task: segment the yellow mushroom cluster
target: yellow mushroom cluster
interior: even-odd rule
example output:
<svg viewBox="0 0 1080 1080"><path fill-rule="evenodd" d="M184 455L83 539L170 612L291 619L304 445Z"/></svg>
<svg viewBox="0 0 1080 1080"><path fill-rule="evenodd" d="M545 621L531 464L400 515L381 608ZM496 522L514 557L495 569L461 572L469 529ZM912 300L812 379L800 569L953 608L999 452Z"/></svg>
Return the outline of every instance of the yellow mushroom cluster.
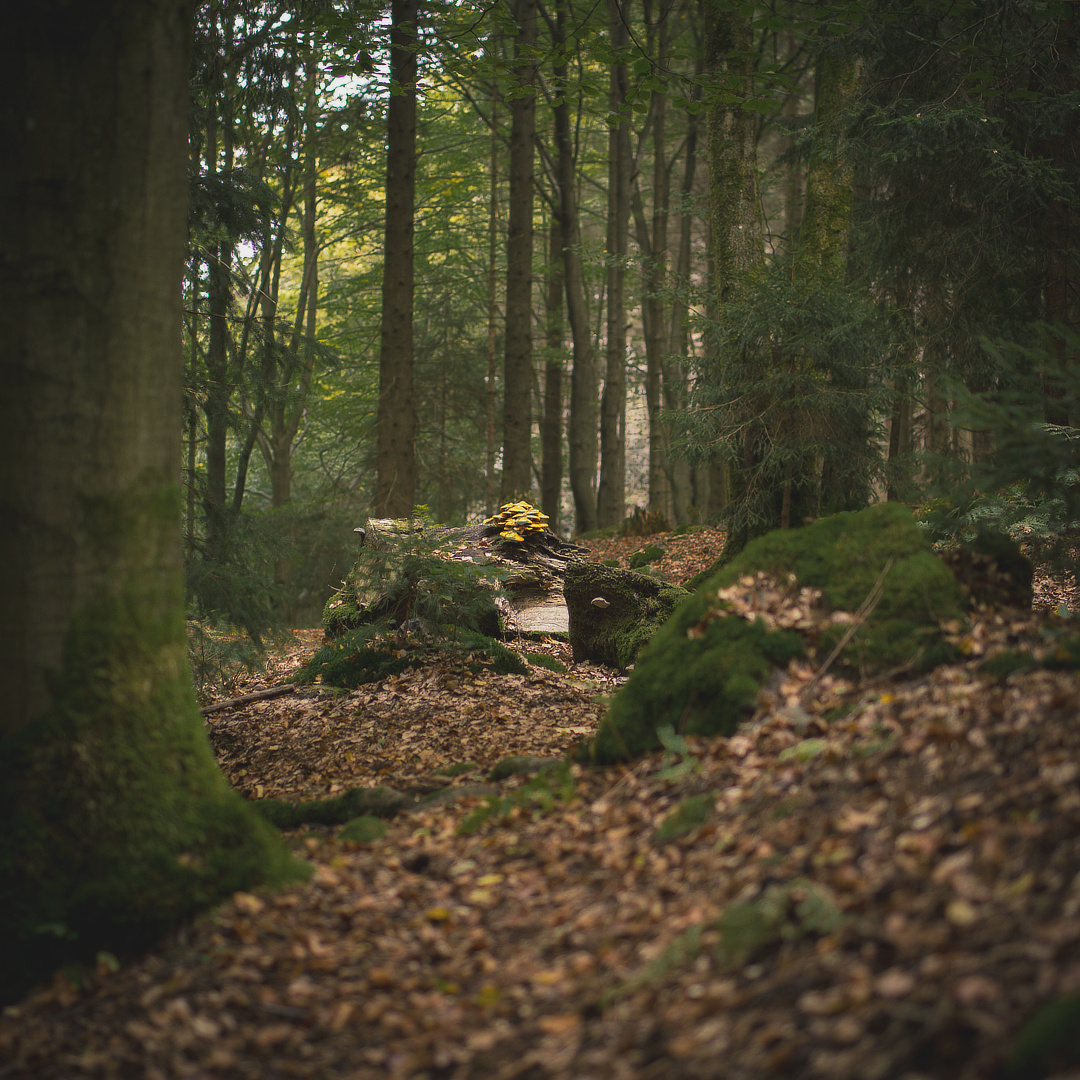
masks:
<svg viewBox="0 0 1080 1080"><path fill-rule="evenodd" d="M485 520L484 525L501 526L500 536L505 539L523 543L528 536L542 534L545 530L548 517L525 501L503 504L496 514Z"/></svg>

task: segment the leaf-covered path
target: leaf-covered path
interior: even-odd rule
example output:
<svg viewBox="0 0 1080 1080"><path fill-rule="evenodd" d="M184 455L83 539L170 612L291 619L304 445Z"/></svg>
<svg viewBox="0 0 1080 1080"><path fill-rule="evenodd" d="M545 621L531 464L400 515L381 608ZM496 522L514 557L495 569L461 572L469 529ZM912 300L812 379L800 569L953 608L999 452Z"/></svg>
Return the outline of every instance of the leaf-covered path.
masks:
<svg viewBox="0 0 1080 1080"><path fill-rule="evenodd" d="M911 1080L1001 1076L1027 1017L1045 1000L1080 992L1080 684L1075 673L1039 671L990 679L971 661L917 680L848 688L836 683L803 709L796 672L758 722L730 738L682 745L623 770L562 769L499 781L493 791L394 818L383 838L366 843L341 840L334 829L309 828L291 836L317 869L311 882L271 896L238 895L153 954L113 971L106 959L80 990L61 977L0 1019L0 1077L66 1080L78 1077L345 1078L714 1078L814 1077ZM314 691L215 714L208 722L224 768L245 795L307 797L380 782L422 794L434 785L473 785L509 753L556 757L595 726L613 677L597 669L501 678L432 668L357 693L330 697ZM987 611L966 642L974 656L1000 641L1040 633L1037 620ZM1037 1050L1020 1076L1067 1075ZM853 707L828 723L819 715L830 695ZM433 779L441 764L475 763L458 777Z"/></svg>

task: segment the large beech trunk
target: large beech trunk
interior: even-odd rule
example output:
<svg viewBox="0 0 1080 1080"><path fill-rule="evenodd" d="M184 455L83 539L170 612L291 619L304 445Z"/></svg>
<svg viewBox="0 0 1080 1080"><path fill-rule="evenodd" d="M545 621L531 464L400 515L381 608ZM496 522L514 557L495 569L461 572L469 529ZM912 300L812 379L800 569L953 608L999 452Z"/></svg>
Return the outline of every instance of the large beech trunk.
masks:
<svg viewBox="0 0 1080 1080"><path fill-rule="evenodd" d="M180 542L180 288L185 227L189 5L169 0L116 0L104 6L40 0L9 12L0 79L0 101L8 155L0 186L8 217L0 238L0 328L6 415L0 437L5 466L0 494L0 666L6 691L0 731L0 998L9 1001L62 960L142 945L177 920L231 892L286 873L290 862L279 842L231 790L217 768L198 712L186 657Z"/></svg>

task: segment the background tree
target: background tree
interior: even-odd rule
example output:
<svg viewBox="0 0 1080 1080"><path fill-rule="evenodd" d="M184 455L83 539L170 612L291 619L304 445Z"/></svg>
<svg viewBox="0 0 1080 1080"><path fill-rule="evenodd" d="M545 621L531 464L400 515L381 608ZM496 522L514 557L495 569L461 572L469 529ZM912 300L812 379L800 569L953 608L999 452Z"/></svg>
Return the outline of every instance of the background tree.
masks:
<svg viewBox="0 0 1080 1080"><path fill-rule="evenodd" d="M509 213L507 243L506 329L503 398L503 460L501 497L504 501L527 493L532 485L532 386L533 382L532 313L534 180L535 96L534 88L537 9L535 0L514 0L514 18L518 28L514 40L515 86L510 105L511 119L509 170Z"/></svg>
<svg viewBox="0 0 1080 1080"><path fill-rule="evenodd" d="M416 144L418 0L394 0L391 10L391 60L387 128L386 197L378 425L378 476L374 510L378 516L407 516L412 512L416 494L415 438L416 426L413 381L414 204Z"/></svg>
<svg viewBox="0 0 1080 1080"><path fill-rule="evenodd" d="M0 187L11 214L0 233L0 322L4 335L3 383L12 414L0 437L8 464L2 490L2 658L9 694L0 727L0 929L4 958L0 994L7 1001L64 958L137 947L193 911L231 892L290 872L283 846L234 793L217 769L197 711L185 656L178 486L181 384L179 288L183 255L189 8L175 3L117 0L104 10L48 1L14 12L3 71L0 113L10 157Z"/></svg>

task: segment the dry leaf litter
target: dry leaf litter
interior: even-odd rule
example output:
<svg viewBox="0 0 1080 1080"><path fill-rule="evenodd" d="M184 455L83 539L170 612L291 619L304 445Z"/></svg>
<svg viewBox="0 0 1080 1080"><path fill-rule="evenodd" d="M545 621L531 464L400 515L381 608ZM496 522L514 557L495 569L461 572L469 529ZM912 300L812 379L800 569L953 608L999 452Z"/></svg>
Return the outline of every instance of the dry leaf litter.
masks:
<svg viewBox="0 0 1080 1080"><path fill-rule="evenodd" d="M976 667L985 654L1037 636L1046 614L985 610L958 632L972 659L925 676L857 686L806 664L794 665L763 694L755 720L731 738L686 742L620 771L573 768L546 789L517 776L499 784L500 799L476 797L392 820L385 838L368 843L341 841L333 829L301 829L288 837L317 868L310 882L272 895L238 894L147 956L115 967L109 957L75 984L64 975L5 1012L0 1023L0 1077L48 1080L85 1077L541 1080L560 1078L823 1077L859 1080L993 1077L1024 1019L1049 996L1080 992L1080 682L1074 673L1036 671L994 680ZM226 774L246 796L319 797L350 786L383 783L416 792L472 781L508 753L557 757L593 731L617 676L570 662L565 643L521 644L568 662L566 676L533 667L528 676L469 675L438 665L341 696L314 690L214 713L206 723ZM802 626L827 617L813 595L751 578L726 594L736 611ZM687 578L716 556L707 536L698 540L673 556ZM310 636L270 674L279 681L316 643ZM435 781L439 765L474 762L476 774ZM594 557L624 559L639 541L608 542ZM1039 600L1056 605L1065 586L1043 581Z"/></svg>

